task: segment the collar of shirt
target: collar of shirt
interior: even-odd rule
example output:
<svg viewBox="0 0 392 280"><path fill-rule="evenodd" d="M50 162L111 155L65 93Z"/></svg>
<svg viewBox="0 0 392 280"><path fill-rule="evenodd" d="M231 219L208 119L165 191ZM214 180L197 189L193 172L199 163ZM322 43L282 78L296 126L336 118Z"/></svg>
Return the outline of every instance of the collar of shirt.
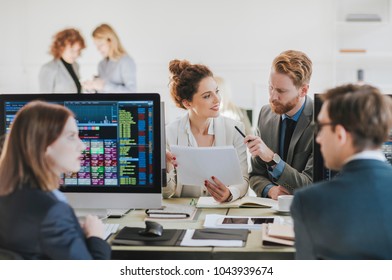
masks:
<svg viewBox="0 0 392 280"><path fill-rule="evenodd" d="M385 155L383 154L381 150L368 150L364 151L357 153L350 157L345 160L344 164L346 164L351 161L355 160L364 159L370 159L382 161L386 161Z"/></svg>
<svg viewBox="0 0 392 280"><path fill-rule="evenodd" d="M291 117L285 114L281 115L282 121L283 121L287 118L289 118L295 121L296 122L298 122L298 120L301 114L304 109L306 101L305 99L305 101L302 105L300 109Z"/></svg>
<svg viewBox="0 0 392 280"><path fill-rule="evenodd" d="M52 193L58 200L63 202L68 203L67 200L66 196L60 191L60 190L56 189L52 191Z"/></svg>
<svg viewBox="0 0 392 280"><path fill-rule="evenodd" d="M196 140L191 130L189 116L188 114L188 118L185 127L185 132L187 133L188 139L188 145L192 147L198 147L197 141ZM215 119L211 118L208 130L208 134L211 135L215 135L214 124L214 120Z"/></svg>

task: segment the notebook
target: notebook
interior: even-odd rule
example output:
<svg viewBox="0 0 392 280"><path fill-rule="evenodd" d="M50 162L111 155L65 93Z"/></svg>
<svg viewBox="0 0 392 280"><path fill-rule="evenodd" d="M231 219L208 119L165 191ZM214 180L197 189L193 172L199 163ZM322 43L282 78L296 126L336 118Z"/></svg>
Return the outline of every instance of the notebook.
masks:
<svg viewBox="0 0 392 280"><path fill-rule="evenodd" d="M200 197L197 202L196 207L201 208L239 208L243 207L252 208L252 207L259 208L266 208L277 207L277 201L272 199L267 198L248 196L242 198L231 202L226 202L222 203L218 202L212 197Z"/></svg>
<svg viewBox="0 0 392 280"><path fill-rule="evenodd" d="M294 246L294 232L293 227L292 225L280 224L262 224L262 246Z"/></svg>

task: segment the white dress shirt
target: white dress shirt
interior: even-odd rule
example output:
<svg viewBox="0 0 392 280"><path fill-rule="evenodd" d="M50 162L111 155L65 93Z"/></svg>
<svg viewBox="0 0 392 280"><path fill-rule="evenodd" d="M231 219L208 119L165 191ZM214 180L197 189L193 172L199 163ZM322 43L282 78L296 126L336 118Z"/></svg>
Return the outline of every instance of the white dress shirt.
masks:
<svg viewBox="0 0 392 280"><path fill-rule="evenodd" d="M216 118L212 118L208 130L208 134L216 136L213 145L214 146L234 146L237 152L240 162L242 175L244 179L242 184L236 185L228 186L232 195L234 200L244 196L248 192L249 180L246 147L246 146L243 142L243 137L235 130L235 126L238 126L243 131L245 126L241 123L231 119L221 116ZM193 147L198 147L197 142L191 131L189 119L189 115L188 114L170 124L166 127L166 138L167 150L170 150L170 145L188 146ZM167 186L163 190L163 197L197 197L209 195L204 185L202 186L186 186L177 181L175 170L173 170L167 175L168 181Z"/></svg>

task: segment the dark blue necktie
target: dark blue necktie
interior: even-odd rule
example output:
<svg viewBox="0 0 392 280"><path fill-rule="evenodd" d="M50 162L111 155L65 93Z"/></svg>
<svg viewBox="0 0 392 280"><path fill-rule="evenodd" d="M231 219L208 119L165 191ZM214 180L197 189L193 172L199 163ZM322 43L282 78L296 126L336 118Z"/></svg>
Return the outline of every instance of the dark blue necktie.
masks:
<svg viewBox="0 0 392 280"><path fill-rule="evenodd" d="M296 126L296 121L293 120L289 118L286 118L285 120L286 124L285 137L284 141L283 160L286 161L289 147L292 136Z"/></svg>

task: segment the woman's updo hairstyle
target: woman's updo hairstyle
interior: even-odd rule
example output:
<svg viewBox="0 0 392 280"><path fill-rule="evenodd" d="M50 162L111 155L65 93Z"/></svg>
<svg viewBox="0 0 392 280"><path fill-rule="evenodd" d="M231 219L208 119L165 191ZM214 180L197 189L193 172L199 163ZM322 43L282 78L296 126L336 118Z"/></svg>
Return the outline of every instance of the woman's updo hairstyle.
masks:
<svg viewBox="0 0 392 280"><path fill-rule="evenodd" d="M186 109L183 104L183 100L192 101L193 95L197 92L199 84L201 80L207 77L213 77L213 74L207 66L199 64L192 64L186 60L180 60L176 59L169 62L169 70L171 75L170 82L170 93L177 107L181 108Z"/></svg>

